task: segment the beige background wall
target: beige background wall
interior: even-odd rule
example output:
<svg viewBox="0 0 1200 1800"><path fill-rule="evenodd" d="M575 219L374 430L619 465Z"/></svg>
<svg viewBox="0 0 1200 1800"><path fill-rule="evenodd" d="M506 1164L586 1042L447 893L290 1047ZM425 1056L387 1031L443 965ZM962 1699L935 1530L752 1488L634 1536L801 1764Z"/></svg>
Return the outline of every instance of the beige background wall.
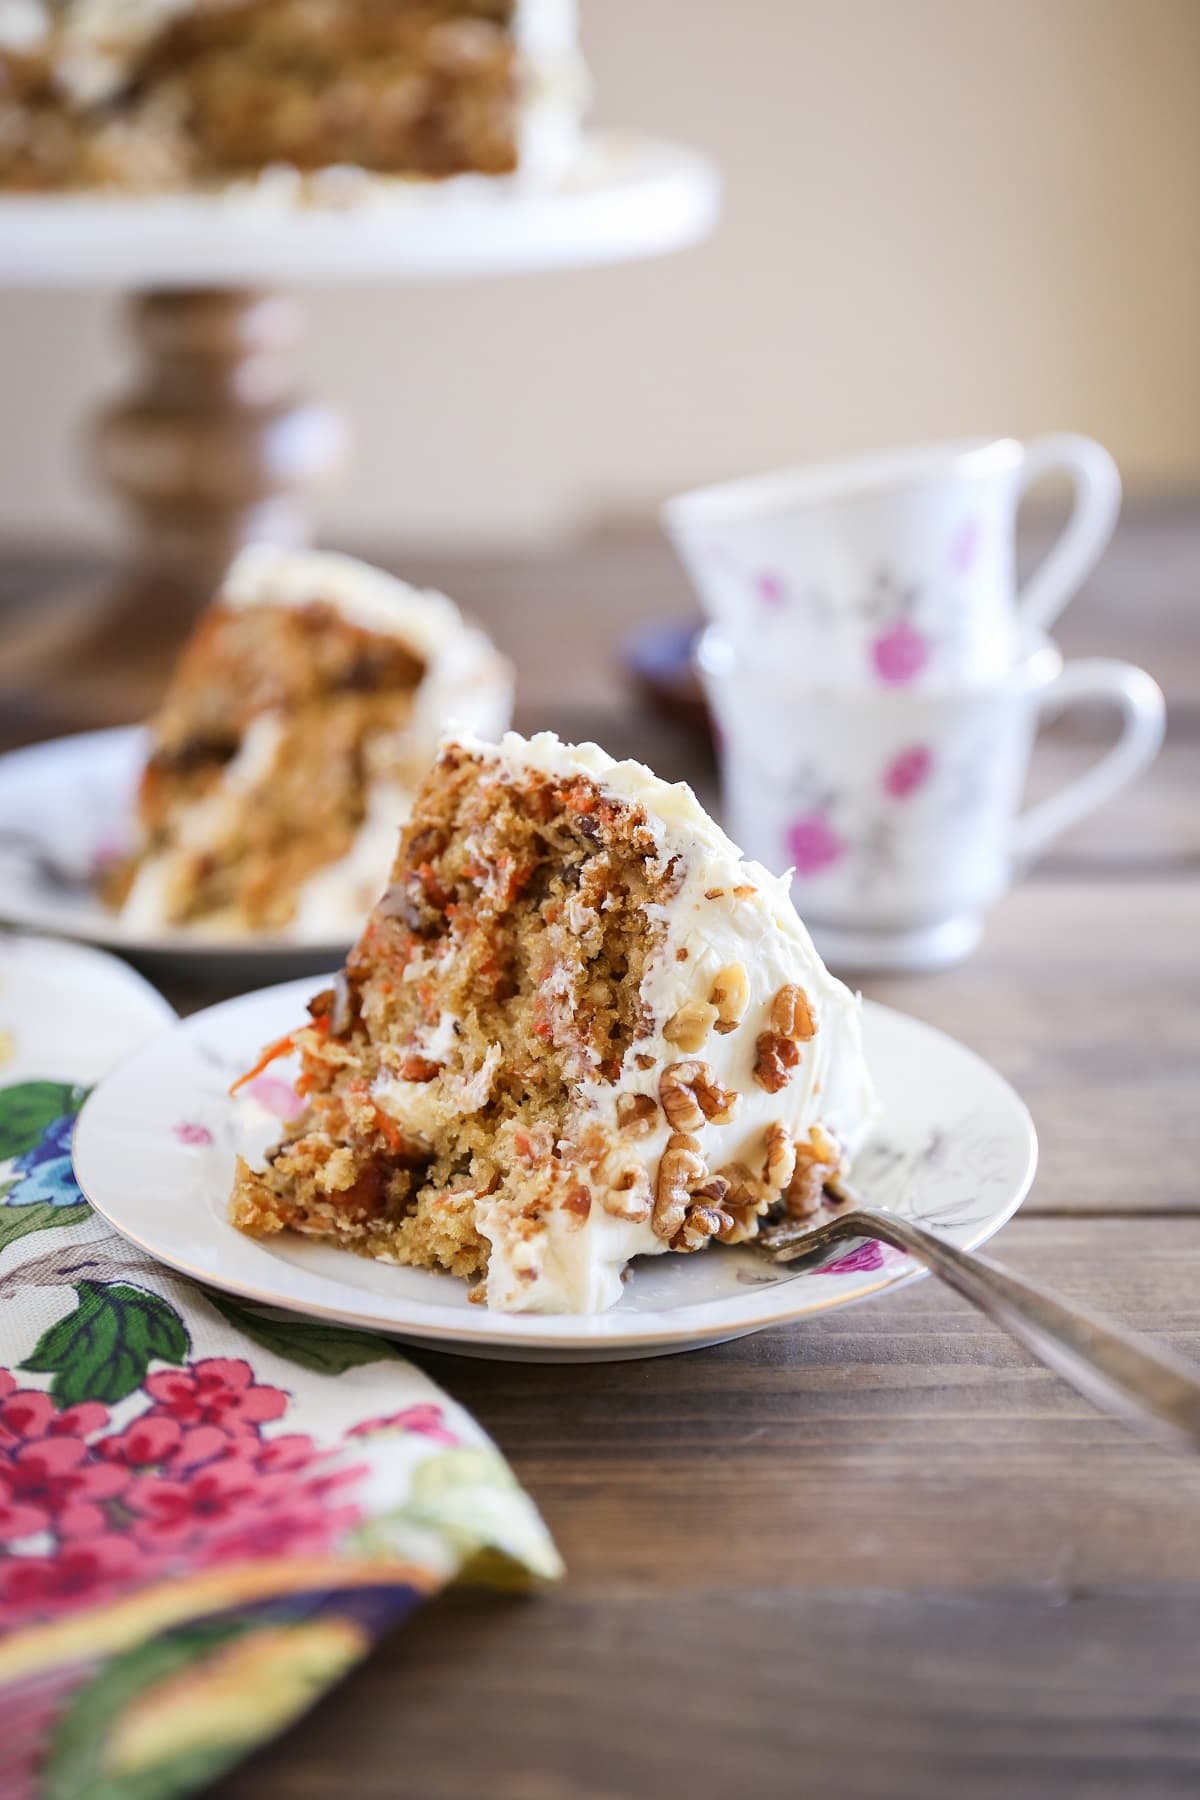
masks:
<svg viewBox="0 0 1200 1800"><path fill-rule="evenodd" d="M322 529L333 539L427 543L537 539L623 512L644 512L673 487L735 471L930 435L1075 427L1106 440L1135 488L1200 486L1200 0L583 0L598 120L647 126L709 148L727 176L726 218L709 246L655 265L469 286L314 293L309 378L350 413L359 447L352 476L322 504ZM108 517L78 476L70 428L79 408L119 380L121 354L110 301L96 295L0 295L0 534L14 539L95 538Z"/></svg>

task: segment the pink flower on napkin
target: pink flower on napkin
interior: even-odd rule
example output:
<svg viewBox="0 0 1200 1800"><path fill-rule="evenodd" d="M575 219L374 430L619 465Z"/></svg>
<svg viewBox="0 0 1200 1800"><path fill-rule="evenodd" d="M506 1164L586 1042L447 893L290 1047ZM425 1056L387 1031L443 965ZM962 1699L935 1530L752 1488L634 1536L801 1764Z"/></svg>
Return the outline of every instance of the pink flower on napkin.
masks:
<svg viewBox="0 0 1200 1800"><path fill-rule="evenodd" d="M444 1425L441 1406L429 1403L414 1405L394 1414L370 1418L351 1427L346 1434L349 1438L367 1436L384 1431L405 1431L419 1434L446 1446L455 1447L461 1443L461 1439Z"/></svg>
<svg viewBox="0 0 1200 1800"><path fill-rule="evenodd" d="M883 774L883 785L885 793L895 800L907 799L925 785L933 770L934 758L930 747L922 745L913 745L899 752L888 765Z"/></svg>
<svg viewBox="0 0 1200 1800"><path fill-rule="evenodd" d="M253 1428L260 1423L278 1418L287 1410L287 1395L283 1390L255 1382L249 1363L239 1359L207 1358L180 1369L159 1372L148 1376L143 1387L155 1404L146 1417L173 1417L182 1425L201 1424L218 1425L235 1432Z"/></svg>
<svg viewBox="0 0 1200 1800"><path fill-rule="evenodd" d="M803 877L815 875L839 862L844 854L846 846L822 812L812 812L797 819L788 827L785 837L788 856L797 874Z"/></svg>
<svg viewBox="0 0 1200 1800"><path fill-rule="evenodd" d="M0 1611L37 1617L78 1610L82 1605L115 1595L144 1565L144 1556L131 1538L111 1531L63 1546L54 1555L21 1557L0 1563Z"/></svg>
<svg viewBox="0 0 1200 1800"><path fill-rule="evenodd" d="M896 621L876 636L872 642L870 654L878 678L888 686L903 686L916 678L924 668L929 658L931 647L929 640L907 620L902 618Z"/></svg>
<svg viewBox="0 0 1200 1800"><path fill-rule="evenodd" d="M190 1473L184 1480L156 1474L136 1477L124 1496L124 1504L135 1516L132 1528L139 1539L152 1547L173 1545L189 1539L218 1522L237 1518L250 1506L265 1506L282 1497L288 1487L285 1477L261 1477L249 1457L231 1457Z"/></svg>
<svg viewBox="0 0 1200 1800"><path fill-rule="evenodd" d="M42 1390L18 1389L12 1376L5 1370L0 1370L3 1380L0 1390L0 1447L50 1436L85 1436L104 1427L108 1421L108 1409L96 1402L86 1402L58 1411L49 1395Z"/></svg>
<svg viewBox="0 0 1200 1800"><path fill-rule="evenodd" d="M94 1459L85 1443L78 1439L58 1438L27 1444L8 1456L5 1465L0 1465L0 1493L5 1493L11 1508L38 1513L39 1523L33 1530L54 1528L65 1537L87 1536L103 1529L107 1517L97 1502L111 1499L123 1491L129 1478L125 1471Z"/></svg>

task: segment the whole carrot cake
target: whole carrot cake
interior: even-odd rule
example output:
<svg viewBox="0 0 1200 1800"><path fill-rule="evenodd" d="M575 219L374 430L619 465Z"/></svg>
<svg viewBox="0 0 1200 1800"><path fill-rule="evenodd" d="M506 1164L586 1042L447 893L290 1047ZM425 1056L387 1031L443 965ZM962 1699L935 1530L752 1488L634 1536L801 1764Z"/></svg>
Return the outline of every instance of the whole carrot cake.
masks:
<svg viewBox="0 0 1200 1800"><path fill-rule="evenodd" d="M280 932L309 941L348 943L385 884L400 824L407 817L448 719L462 720L482 733L496 735L509 723L512 671L483 634L442 594L419 591L379 570L342 555L255 546L241 553L187 645L150 731L150 747L138 794L140 841L135 854L110 876L108 896L132 930L154 933L174 926L200 926L210 933Z"/></svg>
<svg viewBox="0 0 1200 1800"><path fill-rule="evenodd" d="M582 91L573 0L0 0L0 187L35 191L77 187L157 190L228 182L280 166L308 173L346 165L389 175L442 177L471 172L493 175L568 158L574 146Z"/></svg>
<svg viewBox="0 0 1200 1800"><path fill-rule="evenodd" d="M787 883L742 858L684 785L667 785L642 766L544 734L527 741L510 732L496 747L459 734L445 744L416 801L385 890L336 984L311 1001L309 1021L265 1056L298 1051L307 1108L257 1170L240 1163L230 1204L233 1223L256 1236L294 1229L385 1261L452 1271L495 1310L591 1313L615 1304L631 1257L750 1241L768 1215L815 1211L826 1181L845 1167L867 1133L875 1105L861 1046L858 1000L826 971L791 903Z"/></svg>

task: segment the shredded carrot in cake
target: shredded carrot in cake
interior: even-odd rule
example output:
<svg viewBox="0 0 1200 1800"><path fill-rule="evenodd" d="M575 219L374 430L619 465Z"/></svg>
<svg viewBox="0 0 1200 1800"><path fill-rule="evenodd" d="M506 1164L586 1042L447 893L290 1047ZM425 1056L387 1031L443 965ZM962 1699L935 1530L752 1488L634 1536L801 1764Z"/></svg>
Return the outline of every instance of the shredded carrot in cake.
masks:
<svg viewBox="0 0 1200 1800"><path fill-rule="evenodd" d="M305 1031L329 1032L329 1021L327 1017L314 1019L309 1025L301 1027L268 1045L252 1067L235 1080L228 1090L230 1097L235 1096L241 1088L260 1075L274 1062L283 1056L295 1053L298 1040Z"/></svg>

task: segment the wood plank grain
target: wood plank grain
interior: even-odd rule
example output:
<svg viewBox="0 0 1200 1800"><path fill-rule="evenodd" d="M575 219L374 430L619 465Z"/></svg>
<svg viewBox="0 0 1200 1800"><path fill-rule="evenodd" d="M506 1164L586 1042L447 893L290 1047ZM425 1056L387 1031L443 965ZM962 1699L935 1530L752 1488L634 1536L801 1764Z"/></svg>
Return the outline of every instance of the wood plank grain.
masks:
<svg viewBox="0 0 1200 1800"><path fill-rule="evenodd" d="M971 961L936 978L875 977L862 981L866 993L946 1029L998 1066L1029 1104L1041 1137L1041 1165L1030 1208L1054 1211L1200 1210L1200 961L1194 947L1200 904L1196 883L1149 881L1130 886L1046 880L1018 888L994 911L981 949Z"/></svg>
<svg viewBox="0 0 1200 1800"><path fill-rule="evenodd" d="M1181 1587L1110 1593L1021 1590L968 1595L808 1594L768 1587L735 1595L623 1593L600 1605L556 1594L527 1603L464 1593L444 1599L410 1624L283 1741L219 1785L215 1800L321 1800L338 1793L364 1800L606 1800L729 1800L738 1795L819 1800L1182 1800L1200 1785L1200 1714L1195 1623L1200 1589Z"/></svg>

